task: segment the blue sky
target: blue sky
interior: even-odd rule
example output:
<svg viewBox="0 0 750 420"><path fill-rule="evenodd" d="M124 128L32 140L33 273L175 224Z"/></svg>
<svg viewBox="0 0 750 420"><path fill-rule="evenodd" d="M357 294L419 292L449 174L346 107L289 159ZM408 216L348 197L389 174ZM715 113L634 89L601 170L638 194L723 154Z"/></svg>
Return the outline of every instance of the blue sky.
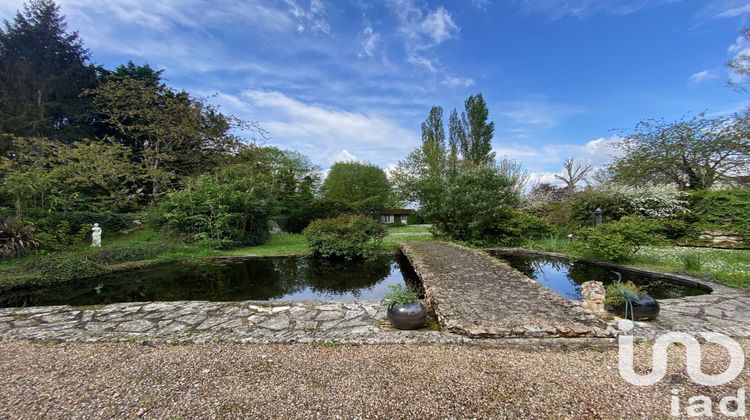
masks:
<svg viewBox="0 0 750 420"><path fill-rule="evenodd" d="M490 105L490 116L496 125L494 145L498 155L518 159L538 178L549 181L567 156L599 165L608 161L618 129L630 129L641 119L655 117L671 119L703 111L713 114L729 113L750 104L750 97L724 86L730 77L723 63L748 47L738 37L750 14L750 1L608 0L506 0L425 1L411 0L214 0L59 0L71 28L79 30L95 61L110 68L131 60L164 69L169 85L209 98L226 112L259 122L271 135L266 143L303 152L324 169L337 160L358 159L389 167L420 143L419 125L433 105L460 109L466 96L481 91ZM23 0L2 0L0 17L9 18Z"/></svg>

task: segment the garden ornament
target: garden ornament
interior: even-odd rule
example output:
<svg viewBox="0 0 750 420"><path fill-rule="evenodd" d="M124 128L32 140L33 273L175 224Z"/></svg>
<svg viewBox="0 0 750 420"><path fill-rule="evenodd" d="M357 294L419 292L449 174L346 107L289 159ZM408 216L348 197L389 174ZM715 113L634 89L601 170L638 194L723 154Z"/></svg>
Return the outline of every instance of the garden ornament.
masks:
<svg viewBox="0 0 750 420"><path fill-rule="evenodd" d="M101 247L101 243L102 229L100 228L98 223L94 223L94 225L92 229L92 247Z"/></svg>

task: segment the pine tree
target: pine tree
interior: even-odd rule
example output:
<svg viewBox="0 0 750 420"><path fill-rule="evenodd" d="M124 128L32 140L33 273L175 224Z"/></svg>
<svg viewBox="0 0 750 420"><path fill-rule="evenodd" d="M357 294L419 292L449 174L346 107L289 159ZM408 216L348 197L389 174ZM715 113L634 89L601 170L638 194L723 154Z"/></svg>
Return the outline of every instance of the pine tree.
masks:
<svg viewBox="0 0 750 420"><path fill-rule="evenodd" d="M44 136L66 141L70 141L88 133L89 99L81 97L81 91L96 86L98 69L89 62L90 56L89 51L85 49L77 32L67 32L67 26L58 6L52 0L32 0L24 6L24 11L17 13L12 22L4 21L4 28L0 28L0 133L9 133L22 136Z"/></svg>

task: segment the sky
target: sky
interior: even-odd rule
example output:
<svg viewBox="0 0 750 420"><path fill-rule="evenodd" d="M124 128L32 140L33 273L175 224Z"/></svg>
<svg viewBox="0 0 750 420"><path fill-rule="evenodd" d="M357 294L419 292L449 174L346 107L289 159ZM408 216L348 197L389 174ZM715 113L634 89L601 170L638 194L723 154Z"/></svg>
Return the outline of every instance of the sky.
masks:
<svg viewBox="0 0 750 420"><path fill-rule="evenodd" d="M420 125L434 104L444 107L446 120L451 108L462 109L465 97L481 92L488 103L495 130L493 145L498 156L519 160L536 181L552 181L567 157L597 166L607 163L616 152L612 144L645 118L676 119L705 111L710 115L730 114L750 105L750 96L725 86L734 76L724 67L727 60L750 49L739 34L750 16L749 0L473 0L449 1L385 0L58 0L71 30L78 30L94 61L110 69L131 60L163 70L168 85L188 91L219 106L222 111L260 124L268 133L267 144L299 151L326 170L335 161L357 160L370 162L389 169L420 144ZM23 0L1 0L0 18L11 19Z"/></svg>

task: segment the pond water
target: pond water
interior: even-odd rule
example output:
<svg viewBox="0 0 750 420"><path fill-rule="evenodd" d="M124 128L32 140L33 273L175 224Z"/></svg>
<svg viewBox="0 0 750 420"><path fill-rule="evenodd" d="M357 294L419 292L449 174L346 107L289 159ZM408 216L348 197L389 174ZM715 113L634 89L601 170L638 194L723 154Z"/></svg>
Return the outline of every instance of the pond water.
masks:
<svg viewBox="0 0 750 420"><path fill-rule="evenodd" d="M597 265L581 262L570 262L563 259L538 256L504 255L496 255L496 256L527 276L533 278L543 285L551 289L561 296L570 300L583 300L580 285L586 281L595 280L600 281L606 286L618 280L614 270ZM637 285L647 294L656 299L663 299L699 295L708 293L708 291L645 275L638 275L626 272L621 272L623 282L631 281Z"/></svg>
<svg viewBox="0 0 750 420"><path fill-rule="evenodd" d="M176 263L114 274L74 284L58 285L10 290L0 294L0 307L22 306L69 305L79 306L126 302L194 300L221 301L266 300L352 300L381 299L385 294L389 284L405 284L405 278L410 275L408 263L403 264L406 268L402 270L397 257L381 256L369 261L334 261L300 257L276 257L240 259L218 263Z"/></svg>

